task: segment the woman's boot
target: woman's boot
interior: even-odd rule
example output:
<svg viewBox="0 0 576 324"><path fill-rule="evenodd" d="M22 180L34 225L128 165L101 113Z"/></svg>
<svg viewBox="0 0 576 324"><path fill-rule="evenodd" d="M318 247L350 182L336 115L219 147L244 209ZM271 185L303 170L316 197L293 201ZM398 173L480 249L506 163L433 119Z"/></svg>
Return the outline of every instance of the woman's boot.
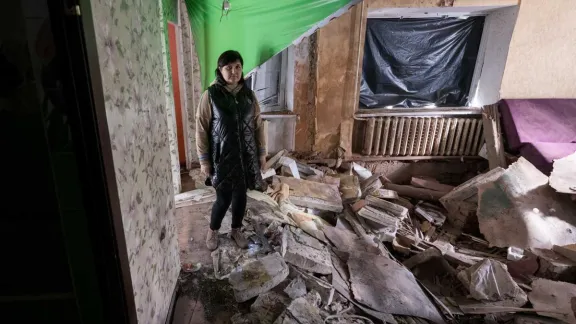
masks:
<svg viewBox="0 0 576 324"><path fill-rule="evenodd" d="M207 234L206 241L206 245L209 250L213 251L217 249L218 247L218 230L216 230L214 231L209 229Z"/></svg>
<svg viewBox="0 0 576 324"><path fill-rule="evenodd" d="M240 229L232 229L230 234L231 238L233 238L236 243L240 248L244 249L248 248L248 242L247 240L241 232Z"/></svg>

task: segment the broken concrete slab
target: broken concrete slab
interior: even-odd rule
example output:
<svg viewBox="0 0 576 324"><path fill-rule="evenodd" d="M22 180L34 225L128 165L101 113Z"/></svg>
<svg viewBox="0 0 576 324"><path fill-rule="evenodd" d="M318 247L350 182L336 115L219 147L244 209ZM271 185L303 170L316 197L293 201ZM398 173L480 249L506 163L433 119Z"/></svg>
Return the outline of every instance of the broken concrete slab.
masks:
<svg viewBox="0 0 576 324"><path fill-rule="evenodd" d="M525 249L534 248L550 249L555 245L563 245L576 243L576 204L572 203L569 197L557 194L548 184L548 178L523 157L513 164L498 178L492 182L486 183L479 186L479 200L477 213L480 231L493 246L504 247L514 246Z"/></svg>
<svg viewBox="0 0 576 324"><path fill-rule="evenodd" d="M575 262L552 250L534 248L529 251L538 258L539 267L536 276L547 279L576 283L576 262Z"/></svg>
<svg viewBox="0 0 576 324"><path fill-rule="evenodd" d="M448 223L452 225L455 229L460 230L465 229L469 224L473 224L473 228L477 226L476 212L478 205L478 186L484 183L492 182L501 176L506 171L501 168L496 168L484 174L479 175L464 183L448 193L439 200L441 204L445 207L448 212L447 219Z"/></svg>
<svg viewBox="0 0 576 324"><path fill-rule="evenodd" d="M352 232L344 231L334 227L326 227L322 229L324 233L330 242L334 245L336 249L347 252L361 251L376 254L380 254L380 250L378 248L376 243L372 242L367 242L363 239L360 238Z"/></svg>
<svg viewBox="0 0 576 324"><path fill-rule="evenodd" d="M291 299L295 299L304 296L307 292L305 283L301 276L296 276L288 285L284 290L284 291Z"/></svg>
<svg viewBox="0 0 576 324"><path fill-rule="evenodd" d="M290 277L300 277L304 281L305 287L308 291L314 291L318 293L321 299L321 303L326 306L332 303L334 297L334 293L335 289L331 284L321 279L300 270L294 266L290 266Z"/></svg>
<svg viewBox="0 0 576 324"><path fill-rule="evenodd" d="M441 208L434 205L428 203L420 202L416 206L414 211L416 215L420 216L421 218L438 227L443 225L446 219L445 211Z"/></svg>
<svg viewBox="0 0 576 324"><path fill-rule="evenodd" d="M574 166L576 165L576 152L570 155L560 159L554 161L553 166L553 170L550 176L549 183L556 191L561 193L576 194L576 170Z"/></svg>
<svg viewBox="0 0 576 324"><path fill-rule="evenodd" d="M525 305L528 299L526 293L521 289L508 272L506 265L498 261L491 259L485 259L471 267L458 273L458 278L469 291L472 298L481 301L498 302L497 306L521 307Z"/></svg>
<svg viewBox="0 0 576 324"><path fill-rule="evenodd" d="M347 264L350 275L351 287L355 300L362 304L379 312L392 314L422 317L436 323L445 323L441 315L434 304L430 301L418 284L412 273L404 267L398 264L392 260L382 256L376 256L364 253L350 254Z"/></svg>
<svg viewBox="0 0 576 324"><path fill-rule="evenodd" d="M401 220L403 220L408 217L409 212L408 209L400 205L399 205L370 195L366 197L366 201L368 205L379 208L396 217Z"/></svg>
<svg viewBox="0 0 576 324"><path fill-rule="evenodd" d="M296 240L292 231L288 229L284 229L282 239L282 248L281 246L282 256L286 262L310 272L322 274L331 274L332 270L332 264L330 259L330 255L325 246L320 250L301 243Z"/></svg>
<svg viewBox="0 0 576 324"><path fill-rule="evenodd" d="M250 306L251 312L257 315L260 324L272 324L282 313L291 302L290 298L287 297L282 294L272 291L270 291L259 295L255 302Z"/></svg>
<svg viewBox="0 0 576 324"><path fill-rule="evenodd" d="M559 320L541 316L533 315L520 314L516 314L514 318L514 324L562 324L563 322Z"/></svg>
<svg viewBox="0 0 576 324"><path fill-rule="evenodd" d="M535 309L544 310L537 313L540 315L558 319L568 323L576 324L576 285L567 283L538 278L531 283L532 290L527 296ZM551 312L543 312L548 310Z"/></svg>
<svg viewBox="0 0 576 324"><path fill-rule="evenodd" d="M229 281L234 291L234 295L237 302L243 302L248 300L272 289L286 279L289 273L289 269L286 263L283 259L281 255L277 253L273 253L243 265L235 269L229 276Z"/></svg>
<svg viewBox="0 0 576 324"><path fill-rule="evenodd" d="M341 197L337 186L321 183L287 177L275 176L274 179L277 179L280 183L289 185L290 195L289 194L290 200L294 205L310 208L335 212L341 212L343 209Z"/></svg>
<svg viewBox="0 0 576 324"><path fill-rule="evenodd" d="M285 311L278 318L273 324L325 324L321 316L318 307L310 303L308 299L304 297L300 297L292 301Z"/></svg>
<svg viewBox="0 0 576 324"><path fill-rule="evenodd" d="M291 231L295 240L299 243L313 248L319 250L323 250L325 249L325 245L317 239L306 233L301 229L296 227L288 226L287 228Z"/></svg>

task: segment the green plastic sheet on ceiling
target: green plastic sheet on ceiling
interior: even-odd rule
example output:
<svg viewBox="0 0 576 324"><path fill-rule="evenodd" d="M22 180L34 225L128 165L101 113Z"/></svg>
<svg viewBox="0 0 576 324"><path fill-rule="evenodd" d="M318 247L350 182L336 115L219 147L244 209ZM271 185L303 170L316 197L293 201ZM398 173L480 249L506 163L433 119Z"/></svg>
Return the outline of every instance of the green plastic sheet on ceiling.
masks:
<svg viewBox="0 0 576 324"><path fill-rule="evenodd" d="M307 33L324 24L330 19L346 11L350 6L361 1L358 0L229 0L230 8L227 15L223 16L222 11L222 0L185 0L190 17L196 49L200 64L203 88L207 87L214 79L214 72L217 66L217 59L222 52L232 49L240 52L244 60L244 74L255 68L300 39L302 35Z"/></svg>

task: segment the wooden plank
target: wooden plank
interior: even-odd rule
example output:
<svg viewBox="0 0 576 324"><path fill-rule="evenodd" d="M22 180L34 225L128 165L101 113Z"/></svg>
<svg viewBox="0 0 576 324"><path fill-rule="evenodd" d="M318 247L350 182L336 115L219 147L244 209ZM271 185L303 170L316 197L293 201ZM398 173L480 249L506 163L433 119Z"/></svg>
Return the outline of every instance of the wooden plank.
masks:
<svg viewBox="0 0 576 324"><path fill-rule="evenodd" d="M482 117L484 129L484 133L490 169L493 169L499 167L506 168L507 166L505 156L505 152L503 144L503 140L501 132L500 117L497 104L484 106Z"/></svg>

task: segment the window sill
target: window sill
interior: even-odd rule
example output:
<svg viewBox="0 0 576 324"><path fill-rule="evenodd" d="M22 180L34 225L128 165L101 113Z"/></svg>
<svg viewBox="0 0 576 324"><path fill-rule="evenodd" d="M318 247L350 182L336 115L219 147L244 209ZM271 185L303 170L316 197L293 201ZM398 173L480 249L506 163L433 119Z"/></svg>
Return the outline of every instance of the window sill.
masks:
<svg viewBox="0 0 576 324"><path fill-rule="evenodd" d="M293 113L292 111L284 110L277 110L279 111L263 112L261 114L261 118L266 120L267 119L291 118L297 118L298 114Z"/></svg>
<svg viewBox="0 0 576 324"><path fill-rule="evenodd" d="M434 108L388 108L366 109L358 109L355 114L355 117L360 118L380 117L391 116L419 116L433 117L440 116L444 117L453 116L468 116L481 115L481 108L477 107L438 107Z"/></svg>

